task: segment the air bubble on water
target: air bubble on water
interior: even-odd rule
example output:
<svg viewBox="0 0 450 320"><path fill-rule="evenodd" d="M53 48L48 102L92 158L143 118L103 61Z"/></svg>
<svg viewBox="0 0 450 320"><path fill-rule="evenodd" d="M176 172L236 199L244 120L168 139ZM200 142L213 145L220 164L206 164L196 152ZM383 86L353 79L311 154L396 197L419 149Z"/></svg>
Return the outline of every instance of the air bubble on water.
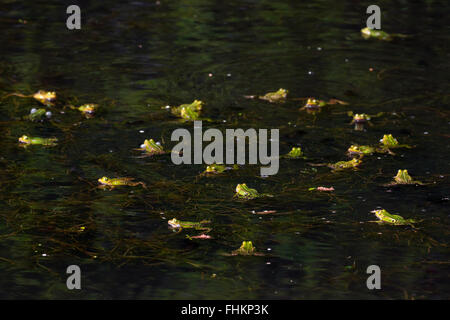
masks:
<svg viewBox="0 0 450 320"><path fill-rule="evenodd" d="M140 147L141 148L145 148L145 144L141 144Z"/></svg>
<svg viewBox="0 0 450 320"><path fill-rule="evenodd" d="M47 118L50 118L52 115L53 114L49 111L48 110L45 114Z"/></svg>
<svg viewBox="0 0 450 320"><path fill-rule="evenodd" d="M36 112L38 110L36 108L32 108L30 111L30 114L32 114Z"/></svg>
<svg viewBox="0 0 450 320"><path fill-rule="evenodd" d="M144 133L144 130L139 130L139 133Z"/></svg>
<svg viewBox="0 0 450 320"><path fill-rule="evenodd" d="M430 133L426 131L425 133L424 131L424 135L428 135Z"/></svg>
<svg viewBox="0 0 450 320"><path fill-rule="evenodd" d="M159 141L155 143L157 144L155 145L159 145L160 147L161 143Z"/></svg>

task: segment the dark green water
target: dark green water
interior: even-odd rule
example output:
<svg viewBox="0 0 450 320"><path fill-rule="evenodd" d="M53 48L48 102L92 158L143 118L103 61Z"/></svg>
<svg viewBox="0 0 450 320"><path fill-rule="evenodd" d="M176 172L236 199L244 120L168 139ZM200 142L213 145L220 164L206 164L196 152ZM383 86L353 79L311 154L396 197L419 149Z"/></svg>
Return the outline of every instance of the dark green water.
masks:
<svg viewBox="0 0 450 320"><path fill-rule="evenodd" d="M450 295L449 270L449 179L450 32L448 1L377 1L382 11L382 28L388 32L410 34L414 37L392 42L364 40L358 31L365 26L367 1L260 1L161 1L160 5L150 2L81 1L82 30L70 31L65 27L67 1L0 1L0 96L15 92L30 94L40 89L56 91L62 100L100 103L104 112L89 120L75 111L54 107L52 122L34 123L20 119L39 103L31 99L9 97L0 101L0 298L165 299L448 299ZM169 156L142 159L134 150L147 138L154 138L170 148L172 130L182 127L192 130L192 124L179 122L161 110L161 106L188 103L198 98L205 102L204 115L217 122L204 123L204 128L280 128L280 153L285 153L299 144L310 161L281 160L279 174L262 179L258 166L246 166L219 176L199 177L205 165L173 165ZM385 133L392 133L399 141L416 147L396 150L396 155L376 155L364 158L360 169L333 173L323 166L314 171L306 162L334 162L348 159L345 152L351 144L376 144ZM281 105L243 99L244 94L260 94L280 88L288 88L290 97L338 98L350 104L328 107L315 116L298 110L302 103L290 100ZM168 228L167 220L175 217L187 221L212 220L211 240L186 240L185 234L196 234L188 230L177 234ZM369 212L379 206L410 219L421 220L415 227L377 225ZM96 188L98 177L133 176L150 188L126 187L109 191ZM59 138L59 146L20 148L16 139L23 134ZM235 185L242 183L276 196L243 202L233 198ZM387 188L380 185L391 181L398 169L407 169L413 177L429 185ZM346 111L374 114L386 112L363 131L354 131ZM82 291L66 289L66 267L75 263L82 269ZM379 264L382 272L382 290L371 291L366 288L366 267ZM264 256L222 256L239 247L243 240L250 240ZM334 186L334 193L310 192L309 187ZM277 210L273 215L252 214L264 210Z"/></svg>

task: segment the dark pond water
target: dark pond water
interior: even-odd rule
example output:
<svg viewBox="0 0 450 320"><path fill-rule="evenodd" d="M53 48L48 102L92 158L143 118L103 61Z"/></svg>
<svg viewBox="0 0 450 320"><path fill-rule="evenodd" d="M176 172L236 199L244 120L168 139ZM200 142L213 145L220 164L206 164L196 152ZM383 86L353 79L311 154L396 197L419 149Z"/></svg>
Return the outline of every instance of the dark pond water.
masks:
<svg viewBox="0 0 450 320"><path fill-rule="evenodd" d="M365 26L367 1L219 1L205 0L145 2L81 1L82 30L70 31L65 26L67 1L11 1L0 1L0 96L12 93L32 94L38 90L55 90L63 104L52 108L53 120L35 124L22 118L40 103L29 98L7 97L0 101L0 298L165 299L442 299L450 298L449 209L450 185L449 113L450 35L448 1L378 1L382 14L382 28L389 32L413 35L393 42L362 39L359 29ZM199 177L206 165L174 165L169 156L141 159L135 150L147 138L155 138L171 149L170 133L177 128L192 129L192 123L178 121L160 107L188 103L196 99L204 101L205 128L280 128L280 153L286 153L294 146L301 146L309 160L281 160L278 175L262 178L257 165L244 165L238 170L211 177ZM415 148L395 150L395 155L378 154L364 158L360 169L332 173L327 167L313 167L308 164L349 160L345 153L350 144L376 144L387 132ZM289 89L288 98L315 97L326 100L334 97L350 104L331 106L314 115L298 110L304 102L288 99L284 105L244 99L242 95L266 93L280 88ZM173 217L189 221L212 220L211 240L187 240L186 234L195 235L190 229L174 233L166 222ZM370 211L379 207L419 222L413 227L374 224ZM96 187L98 177L133 177L148 184L147 190L139 186L103 190ZM233 199L235 185L243 183L275 197L244 201ZM57 147L18 147L17 138L23 135L59 138ZM67 102L99 103L104 110L90 120L63 105ZM414 178L428 184L421 186L384 187L400 169L407 169ZM347 112L375 114L385 112L362 131L355 131ZM74 263L82 269L82 291L66 289L66 268ZM382 290L366 289L366 267L377 264L382 270ZM243 240L251 240L262 256L224 256L239 247ZM316 186L335 187L332 193L307 191ZM253 214L265 210L275 210L274 214Z"/></svg>

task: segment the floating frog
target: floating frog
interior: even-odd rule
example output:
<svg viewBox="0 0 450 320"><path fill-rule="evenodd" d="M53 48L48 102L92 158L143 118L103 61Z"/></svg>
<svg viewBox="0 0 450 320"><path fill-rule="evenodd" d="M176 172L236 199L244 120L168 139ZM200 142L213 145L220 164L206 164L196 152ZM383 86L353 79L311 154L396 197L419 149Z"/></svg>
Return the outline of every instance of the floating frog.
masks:
<svg viewBox="0 0 450 320"><path fill-rule="evenodd" d="M366 155L370 155L376 152L376 149L373 147L366 145L351 145L348 149L347 151L350 156L359 155L360 157Z"/></svg>
<svg viewBox="0 0 450 320"><path fill-rule="evenodd" d="M199 100L195 100L190 104L183 104L177 107L172 107L170 111L174 115L178 117L184 117L189 115L189 114L198 116L200 111L202 111L203 106L203 102ZM185 116L183 116L182 111L184 109Z"/></svg>
<svg viewBox="0 0 450 320"><path fill-rule="evenodd" d="M51 112L46 110L46 109L41 108L37 109L36 108L32 108L30 111L30 114L26 116L26 119L28 119L34 122L37 121L42 121L45 119L50 119L52 115L52 113Z"/></svg>
<svg viewBox="0 0 450 320"><path fill-rule="evenodd" d="M405 38L409 37L408 35L400 34L389 34L384 31L371 29L367 27L362 29L361 30L362 37L366 39L373 38L380 40L387 41L391 41L395 39L393 38Z"/></svg>
<svg viewBox="0 0 450 320"><path fill-rule="evenodd" d="M39 90L39 91L35 93L32 97L43 104L48 106L52 106L54 103L56 99L56 92L52 91L45 91Z"/></svg>
<svg viewBox="0 0 450 320"><path fill-rule="evenodd" d="M411 176L409 175L407 170L405 169L403 170L399 169L397 175L394 177L394 181L391 183L384 185L386 186L401 185L410 184L419 185L423 185L423 183L419 181L413 180Z"/></svg>
<svg viewBox="0 0 450 320"><path fill-rule="evenodd" d="M20 93L11 93L5 96L4 98L11 96L16 96L25 98L29 98L31 97L43 104L47 106L53 106L56 99L56 93L54 92L40 90L34 94L30 95L24 95Z"/></svg>
<svg viewBox="0 0 450 320"><path fill-rule="evenodd" d="M273 196L269 194L260 194L256 189L252 189L248 187L245 183L241 184L236 185L236 192L235 196L236 196L241 199L244 199L248 200L260 197L268 196L271 197Z"/></svg>
<svg viewBox="0 0 450 320"><path fill-rule="evenodd" d="M181 110L181 117L186 120L191 121L199 120L200 118L200 113L190 108L183 107Z"/></svg>
<svg viewBox="0 0 450 320"><path fill-rule="evenodd" d="M268 101L272 103L277 102L281 102L285 100L289 91L285 89L280 88L278 91L274 92L270 92L265 94L265 95L257 97L259 98L259 99Z"/></svg>
<svg viewBox="0 0 450 320"><path fill-rule="evenodd" d="M202 230L206 233L207 233L212 230L211 229L203 226L204 224L208 224L212 222L208 220L203 220L199 222L180 221L175 218L172 219L168 221L168 223L171 228L176 229L180 231L183 229L189 229Z"/></svg>
<svg viewBox="0 0 450 320"><path fill-rule="evenodd" d="M98 104L86 104L79 106L80 107L69 106L71 109L75 109L80 111L81 112L88 118L89 118L93 117L98 108Z"/></svg>
<svg viewBox="0 0 450 320"><path fill-rule="evenodd" d="M355 114L351 111L350 110L347 114L352 117L352 122L351 120L350 124L355 124L355 130L359 130L359 131L364 129L364 124L368 124L372 127L372 123L370 122L372 118L378 117L384 114L384 112L379 112L378 114L372 115L367 114L363 113L359 114Z"/></svg>
<svg viewBox="0 0 450 320"><path fill-rule="evenodd" d="M416 223L416 221L412 219L405 219L402 217L398 215L393 215L389 213L384 209L380 209L382 210L375 210L371 211L372 214L373 212L380 221L376 221L374 222L381 223L387 223L395 225L412 225L412 223Z"/></svg>
<svg viewBox="0 0 450 320"><path fill-rule="evenodd" d="M32 145L54 146L58 145L57 144L56 142L58 141L57 138L47 138L35 137L31 137L24 135L21 137L19 137L18 141L25 146Z"/></svg>
<svg viewBox="0 0 450 320"><path fill-rule="evenodd" d="M210 164L212 165L208 165L206 169L202 174L204 175L213 174L219 174L224 172L227 170L235 170L239 168L238 165L234 164L232 167L228 167L223 164Z"/></svg>
<svg viewBox="0 0 450 320"><path fill-rule="evenodd" d="M251 241L243 241L240 247L232 252L230 255L234 256L238 255L251 256L249 255L260 256L264 256L264 254L257 252L256 253L256 249L253 245Z"/></svg>
<svg viewBox="0 0 450 320"><path fill-rule="evenodd" d="M298 110L316 111L321 110L319 109L328 105L332 105L337 104L346 105L349 103L340 100L334 99L330 99L327 103L326 101L313 98L307 98L307 101L305 105Z"/></svg>
<svg viewBox="0 0 450 320"><path fill-rule="evenodd" d="M122 178L109 178L105 176L97 180L103 186L109 187L112 188L119 186L134 186L141 185L145 188L147 188L144 182L137 182L131 181L135 179L133 178L124 177Z"/></svg>
<svg viewBox="0 0 450 320"><path fill-rule="evenodd" d="M156 155L164 154L167 153L162 147L160 142L156 142L152 139L146 139L142 145L136 150L140 150L145 151L146 154L151 156Z"/></svg>
<svg viewBox="0 0 450 320"><path fill-rule="evenodd" d="M290 152L283 156L284 158L295 159L306 159L306 158L303 153L300 147L293 147Z"/></svg>
<svg viewBox="0 0 450 320"><path fill-rule="evenodd" d="M382 150L387 148L389 149L398 148L412 148L411 146L404 144L399 144L399 142L391 135L393 134L385 134L381 140L380 141Z"/></svg>
<svg viewBox="0 0 450 320"><path fill-rule="evenodd" d="M351 159L353 160L347 161L340 161L336 163L332 164L328 164L328 167L336 171L349 168L354 168L359 166L362 162L362 160L355 158Z"/></svg>

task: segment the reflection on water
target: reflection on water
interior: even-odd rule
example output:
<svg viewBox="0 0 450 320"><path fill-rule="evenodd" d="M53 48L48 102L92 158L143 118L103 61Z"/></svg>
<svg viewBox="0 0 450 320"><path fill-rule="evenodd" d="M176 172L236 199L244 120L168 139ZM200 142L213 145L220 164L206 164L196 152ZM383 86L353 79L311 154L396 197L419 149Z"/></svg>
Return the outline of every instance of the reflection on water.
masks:
<svg viewBox="0 0 450 320"><path fill-rule="evenodd" d="M449 3L432 1L394 6L388 1L380 1L383 30L414 35L412 38L390 43L363 40L359 31L366 18L364 4L347 0L331 7L324 1L301 3L294 1L191 1L134 2L130 4L81 2L82 30L69 32L65 26L67 4L54 1L19 2L6 0L0 4L0 96L15 92L30 94L40 89L56 91L63 102L76 104L99 103L103 110L95 117L87 120L78 111L54 107L51 121L33 123L22 118L40 105L32 99L9 97L0 101L0 200L0 280L0 298L157 298L161 299L250 298L296 299L325 298L445 298L449 296L448 265L449 132L449 55L445 45L450 39L446 16ZM301 146L309 160L281 160L279 174L261 179L258 166L247 166L213 177L198 176L206 166L173 166L169 155L142 159L135 150L148 138L155 138L171 149L170 133L179 126L192 130L192 124L176 121L161 106L189 103L195 99L205 100L204 115L215 121L202 124L207 128L280 128L280 154L285 154L294 146ZM348 160L345 152L351 144L375 144L387 132L416 148L395 150L396 155L380 154L365 158L360 169L333 173L326 167L310 167L307 162L324 163ZM290 99L284 105L244 99L244 95L265 93L280 88L289 89L289 97L338 98L350 105L333 105L315 114L299 111L302 102ZM211 240L188 240L191 230L174 233L166 222L174 217L189 221L212 220ZM379 226L368 213L378 206L421 222L416 228ZM97 188L97 178L123 176L146 182L149 188L128 187L105 190ZM19 148L16 140L21 135L58 137L58 146L48 148L39 147ZM233 199L235 185L242 183L276 196L244 202ZM414 178L431 183L425 186L383 187L400 169L407 169ZM382 271L382 290L375 292L366 289L366 266L378 264ZM66 268L75 263L82 269L82 290L73 292L66 289ZM362 131L355 131L347 112L374 114L385 112ZM250 240L265 256L243 257L222 255L238 248L243 240ZM316 186L334 186L333 193L307 191ZM266 210L277 211L271 214L255 214Z"/></svg>

